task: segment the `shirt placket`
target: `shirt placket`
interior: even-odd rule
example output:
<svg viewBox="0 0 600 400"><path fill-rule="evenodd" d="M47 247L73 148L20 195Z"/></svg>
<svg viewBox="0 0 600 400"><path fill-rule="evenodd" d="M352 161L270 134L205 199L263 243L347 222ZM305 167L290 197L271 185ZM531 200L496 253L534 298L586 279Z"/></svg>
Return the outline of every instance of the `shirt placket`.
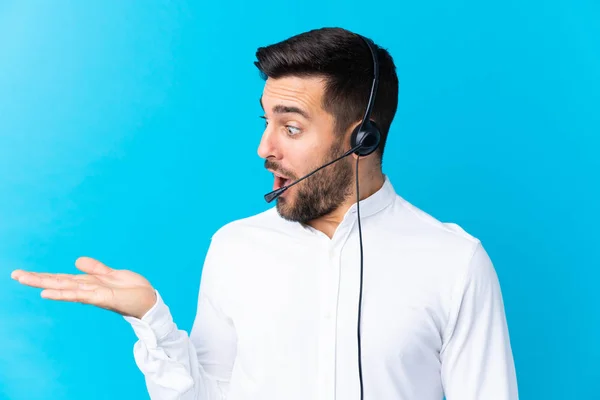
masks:
<svg viewBox="0 0 600 400"><path fill-rule="evenodd" d="M337 317L340 271L340 260L341 242L338 240L333 240L328 243L327 258L324 267L321 272L320 291L319 339L319 348L318 399L323 400L335 400L336 384L335 380L336 374L337 328Z"/></svg>

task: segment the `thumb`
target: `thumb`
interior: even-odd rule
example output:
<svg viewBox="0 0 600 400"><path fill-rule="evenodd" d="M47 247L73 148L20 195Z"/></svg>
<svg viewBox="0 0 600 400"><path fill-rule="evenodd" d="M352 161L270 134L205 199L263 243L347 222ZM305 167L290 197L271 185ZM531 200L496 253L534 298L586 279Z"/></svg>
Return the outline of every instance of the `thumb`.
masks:
<svg viewBox="0 0 600 400"><path fill-rule="evenodd" d="M75 266L80 270L91 275L105 275L110 273L114 270L99 261L89 257L80 257L75 261Z"/></svg>

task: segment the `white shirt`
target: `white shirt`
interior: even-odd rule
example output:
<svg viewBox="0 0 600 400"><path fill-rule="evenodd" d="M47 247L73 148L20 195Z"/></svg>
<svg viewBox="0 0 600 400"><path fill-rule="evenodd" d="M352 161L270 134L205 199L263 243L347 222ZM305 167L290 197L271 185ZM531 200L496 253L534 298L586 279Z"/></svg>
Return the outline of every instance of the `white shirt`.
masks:
<svg viewBox="0 0 600 400"><path fill-rule="evenodd" d="M316 229L282 219L273 208L259 214L227 224L216 232L212 239L202 272L196 317L190 335L178 329L159 294L157 304L141 319L127 317L139 339L134 346L134 357L145 378L150 397L155 400L179 399L184 400L360 400L357 346L357 318L360 259L356 207L354 203L331 239ZM387 176L383 188L360 203L364 258L362 321L362 363L365 400L441 400L445 395L448 400L514 400L518 398L516 377L501 291L495 269L480 242L455 224L440 222L397 195Z"/></svg>

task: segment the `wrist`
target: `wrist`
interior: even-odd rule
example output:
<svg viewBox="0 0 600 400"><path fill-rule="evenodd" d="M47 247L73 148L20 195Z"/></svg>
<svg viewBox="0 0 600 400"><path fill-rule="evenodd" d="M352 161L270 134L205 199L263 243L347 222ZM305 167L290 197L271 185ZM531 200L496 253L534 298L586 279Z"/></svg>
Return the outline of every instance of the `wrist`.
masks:
<svg viewBox="0 0 600 400"><path fill-rule="evenodd" d="M156 348L164 338L177 329L169 309L163 301L159 292L155 291L156 301L152 308L139 318L133 316L124 316L125 320L130 323L137 337L150 348Z"/></svg>
<svg viewBox="0 0 600 400"><path fill-rule="evenodd" d="M140 306L133 317L142 320L148 313L157 303L157 297L155 289L151 288L142 296L139 304Z"/></svg>

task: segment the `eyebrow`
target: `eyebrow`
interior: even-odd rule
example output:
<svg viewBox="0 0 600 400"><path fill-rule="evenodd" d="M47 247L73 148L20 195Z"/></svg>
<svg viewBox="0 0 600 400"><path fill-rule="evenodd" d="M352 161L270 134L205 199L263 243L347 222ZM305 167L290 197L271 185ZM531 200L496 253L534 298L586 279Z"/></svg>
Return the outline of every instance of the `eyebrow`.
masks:
<svg viewBox="0 0 600 400"><path fill-rule="evenodd" d="M300 115L304 118L308 120L310 119L308 113L304 110L298 107L292 106L279 105L275 105L273 108L273 112L278 114L291 113L299 114ZM262 98L259 98L259 100L260 104L264 111L264 107L262 102Z"/></svg>

